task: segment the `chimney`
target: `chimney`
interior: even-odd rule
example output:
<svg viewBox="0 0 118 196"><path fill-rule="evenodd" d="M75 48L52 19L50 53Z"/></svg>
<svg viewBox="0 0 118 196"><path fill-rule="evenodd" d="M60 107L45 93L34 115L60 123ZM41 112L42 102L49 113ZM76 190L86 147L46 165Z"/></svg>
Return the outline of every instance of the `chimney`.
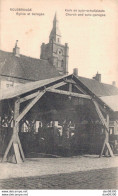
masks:
<svg viewBox="0 0 118 196"><path fill-rule="evenodd" d="M112 83L113 86L116 86L116 82L114 80Z"/></svg>
<svg viewBox="0 0 118 196"><path fill-rule="evenodd" d="M18 41L17 39L16 42L14 49L13 47L13 54L18 57L20 57L20 49L17 45Z"/></svg>
<svg viewBox="0 0 118 196"><path fill-rule="evenodd" d="M78 76L78 68L74 68L73 70L73 74L76 76Z"/></svg>
<svg viewBox="0 0 118 196"><path fill-rule="evenodd" d="M94 79L99 82L101 82L101 73L100 75L97 71L96 77L95 75L93 78Z"/></svg>

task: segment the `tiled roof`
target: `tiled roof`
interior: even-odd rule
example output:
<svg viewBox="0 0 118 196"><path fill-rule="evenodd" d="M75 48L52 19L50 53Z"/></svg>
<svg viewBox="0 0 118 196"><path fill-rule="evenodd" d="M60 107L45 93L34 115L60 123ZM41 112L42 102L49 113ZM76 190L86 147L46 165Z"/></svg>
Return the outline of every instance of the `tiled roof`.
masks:
<svg viewBox="0 0 118 196"><path fill-rule="evenodd" d="M14 56L13 53L5 52L0 50L0 75L11 76L11 77L20 78L26 80L35 81L47 79L56 77L60 75L58 71L54 66L53 66L46 60L37 59L21 55L18 57ZM93 93L97 96L102 97L100 96L105 96L118 95L118 88L115 87L115 86L108 84L101 83L95 80L96 79L91 79L83 77L78 76L79 81L85 86Z"/></svg>
<svg viewBox="0 0 118 196"><path fill-rule="evenodd" d="M70 76L72 75L63 75L65 76L61 76L53 78L41 80L33 82L29 82L25 84L17 86L13 88L9 89L6 91L5 91L1 89L0 90L0 100L9 99L19 96L24 94L35 90L50 84L51 85L55 82L61 81L60 80Z"/></svg>
<svg viewBox="0 0 118 196"><path fill-rule="evenodd" d="M118 88L112 85L99 82L94 79L84 78L86 77L81 77L79 76L78 78L80 82L81 82L92 92L96 95L100 97L101 96L105 96L118 95Z"/></svg>
<svg viewBox="0 0 118 196"><path fill-rule="evenodd" d="M22 95L29 92L33 91L37 89L39 89L45 86L50 85L50 88L55 82L57 83L64 80L72 77L74 79L75 76L73 75L63 75L65 76L61 76L48 79L32 82L26 84L20 85L14 88L10 89L9 89L6 91L1 91L0 94L0 100L9 99ZM118 90L117 88L111 85L107 85L102 83L97 84L99 83L98 82L93 80L81 77L78 77L78 81L79 81L84 84L92 93L97 95L98 94L98 90L95 91L95 86L89 86L90 83L88 82L86 86L84 81L92 81L92 85L94 82L97 87L98 84L98 87L101 85L104 91L104 89L105 89L105 92L98 88L101 93L102 95L104 93L108 94L106 89L105 88L107 86L108 88L109 86L111 87L107 89L111 89L109 90L109 94L110 92L115 94L116 92L116 95L106 96L99 96L101 101L102 101L107 104L107 106L111 108L114 111L118 111L118 106L117 102L118 96ZM112 88L112 86L113 87L113 91Z"/></svg>
<svg viewBox="0 0 118 196"><path fill-rule="evenodd" d="M111 96L105 96L101 97L102 101L104 101L104 104L105 102L108 106L112 108L112 110L117 111L118 111L118 100L117 102L118 98L118 95L115 95Z"/></svg>
<svg viewBox="0 0 118 196"><path fill-rule="evenodd" d="M11 76L11 77L20 78L22 79L34 81L46 79L58 76L60 76L59 72L57 71L55 67L50 64L49 63L47 60L43 60L29 57L22 55L19 57L14 56L13 53L5 52L0 50L0 75Z"/></svg>

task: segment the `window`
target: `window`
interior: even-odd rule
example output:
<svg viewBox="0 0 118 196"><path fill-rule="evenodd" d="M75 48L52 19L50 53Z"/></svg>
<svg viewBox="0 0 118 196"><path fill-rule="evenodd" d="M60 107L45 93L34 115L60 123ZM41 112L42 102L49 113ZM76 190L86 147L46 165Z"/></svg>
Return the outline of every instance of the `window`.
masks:
<svg viewBox="0 0 118 196"><path fill-rule="evenodd" d="M110 135L114 135L114 128L112 127L109 128L109 133Z"/></svg>
<svg viewBox="0 0 118 196"><path fill-rule="evenodd" d="M61 67L63 67L64 63L63 59L61 62Z"/></svg>

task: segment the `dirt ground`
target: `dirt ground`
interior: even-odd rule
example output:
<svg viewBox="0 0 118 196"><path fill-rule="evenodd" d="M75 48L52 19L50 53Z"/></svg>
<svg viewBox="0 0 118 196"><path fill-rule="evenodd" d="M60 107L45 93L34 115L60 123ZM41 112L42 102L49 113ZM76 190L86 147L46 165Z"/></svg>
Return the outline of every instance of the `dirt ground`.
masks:
<svg viewBox="0 0 118 196"><path fill-rule="evenodd" d="M81 156L65 158L27 158L24 163L20 164L4 163L0 163L0 189L57 189L112 189L118 189L118 156L111 158L105 157L99 158L96 156L84 155L86 156Z"/></svg>

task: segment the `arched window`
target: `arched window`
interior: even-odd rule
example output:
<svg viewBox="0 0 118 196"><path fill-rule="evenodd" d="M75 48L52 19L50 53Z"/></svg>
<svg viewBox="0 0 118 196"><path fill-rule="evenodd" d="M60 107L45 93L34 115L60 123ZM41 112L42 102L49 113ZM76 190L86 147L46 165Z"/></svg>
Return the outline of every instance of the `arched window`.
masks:
<svg viewBox="0 0 118 196"><path fill-rule="evenodd" d="M63 67L64 63L63 59L61 62L61 67Z"/></svg>

